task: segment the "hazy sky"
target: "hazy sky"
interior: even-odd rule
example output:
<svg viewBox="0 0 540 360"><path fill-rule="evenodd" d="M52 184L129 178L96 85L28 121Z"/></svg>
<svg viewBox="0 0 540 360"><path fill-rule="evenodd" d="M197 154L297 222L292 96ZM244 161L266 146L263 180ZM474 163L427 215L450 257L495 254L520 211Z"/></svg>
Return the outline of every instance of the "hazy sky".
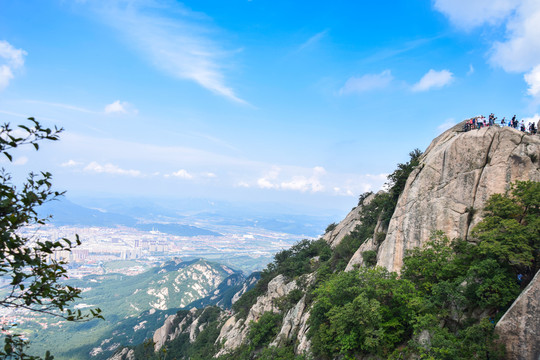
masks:
<svg viewBox="0 0 540 360"><path fill-rule="evenodd" d="M42 151L20 150L13 165L3 164L15 173L37 170L52 171L56 185L74 195L110 195L190 197L294 203L307 207L351 208L360 192L379 189L397 163L406 161L408 152L417 147L424 150L434 137L457 121L479 114L526 118L538 116L540 100L540 0L396 0L376 1L204 0L185 2L150 0L0 0L0 117L3 122L19 123L31 115L47 124L65 127L61 142L44 145Z"/></svg>

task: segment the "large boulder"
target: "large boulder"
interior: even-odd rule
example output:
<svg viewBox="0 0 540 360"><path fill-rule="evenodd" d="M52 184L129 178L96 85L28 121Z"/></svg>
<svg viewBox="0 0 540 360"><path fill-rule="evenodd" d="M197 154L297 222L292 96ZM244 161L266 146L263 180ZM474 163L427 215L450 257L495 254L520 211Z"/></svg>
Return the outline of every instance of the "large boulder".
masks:
<svg viewBox="0 0 540 360"><path fill-rule="evenodd" d="M394 214L390 222L386 238L379 248L377 265L383 266L392 271L400 271L407 250L421 246L428 241L433 230L442 230L451 238L461 237L467 239L471 230L482 218L481 210L491 194L505 192L513 181L520 180L529 180L540 181L540 137L536 135L529 135L511 128L488 127L467 132L460 132L461 124L444 133L433 141L420 160L420 164L409 176L404 190L398 201Z"/></svg>

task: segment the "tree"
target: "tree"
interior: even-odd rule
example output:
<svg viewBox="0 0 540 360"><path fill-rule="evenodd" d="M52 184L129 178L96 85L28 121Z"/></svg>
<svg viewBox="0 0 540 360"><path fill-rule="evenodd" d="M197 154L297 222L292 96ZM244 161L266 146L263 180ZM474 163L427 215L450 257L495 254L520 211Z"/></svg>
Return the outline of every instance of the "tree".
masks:
<svg viewBox="0 0 540 360"><path fill-rule="evenodd" d="M6 294L0 298L0 306L5 308L20 309L59 317L68 321L83 321L95 318L102 318L100 309L93 309L88 313L83 313L79 310L73 311L68 308L69 303L80 297L81 290L61 283L67 276L66 261L56 260L51 255L59 251L69 251L81 242L77 235L74 242L66 238L55 241L43 241L32 236L21 235L21 231L25 226L45 224L49 219L38 216L37 208L44 203L58 199L65 193L52 190L51 176L50 172L30 173L20 187L15 185L9 172L2 168L0 174L0 279L8 284ZM22 125L12 128L9 123L0 126L0 151L10 162L13 160L12 151L20 146L31 145L37 152L40 142L47 140L57 141L63 129L56 128L52 129L44 127L33 118L29 118L30 126ZM6 335L4 348L0 352L0 359L40 359L23 353L26 343L17 335ZM44 359L52 359L48 351Z"/></svg>
<svg viewBox="0 0 540 360"><path fill-rule="evenodd" d="M540 268L539 262L540 252L540 182L528 181L515 181L506 194L493 194L486 203L484 220L477 224L472 231L473 237L478 240L481 253L492 256L502 263L512 265L516 272L523 272L532 275Z"/></svg>

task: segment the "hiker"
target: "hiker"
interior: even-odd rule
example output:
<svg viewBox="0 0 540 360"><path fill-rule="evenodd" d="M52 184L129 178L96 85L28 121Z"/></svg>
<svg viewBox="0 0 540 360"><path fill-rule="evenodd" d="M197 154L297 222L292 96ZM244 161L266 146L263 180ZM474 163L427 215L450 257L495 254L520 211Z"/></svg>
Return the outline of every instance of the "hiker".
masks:
<svg viewBox="0 0 540 360"><path fill-rule="evenodd" d="M504 116L503 119L501 121L501 127L504 127L506 123L505 118Z"/></svg>

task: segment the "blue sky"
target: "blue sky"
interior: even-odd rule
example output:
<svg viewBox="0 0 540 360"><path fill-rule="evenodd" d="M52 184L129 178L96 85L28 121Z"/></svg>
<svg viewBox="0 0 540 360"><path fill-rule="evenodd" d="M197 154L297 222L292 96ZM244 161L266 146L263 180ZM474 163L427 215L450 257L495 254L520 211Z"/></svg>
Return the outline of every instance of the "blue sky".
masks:
<svg viewBox="0 0 540 360"><path fill-rule="evenodd" d="M408 152L416 148L425 149L438 133L464 118L493 112L500 117L539 118L540 89L540 2L534 0L335 1L331 2L245 0L217 1L100 0L16 1L0 0L0 116L4 122L19 123L31 115L47 124L65 127L61 142L45 145L38 153L22 149L8 169L16 174L43 169L53 172L55 185L75 196L200 197L234 201L268 201L295 204L308 212L315 207L348 210L365 190L378 190L397 163L406 161Z"/></svg>

